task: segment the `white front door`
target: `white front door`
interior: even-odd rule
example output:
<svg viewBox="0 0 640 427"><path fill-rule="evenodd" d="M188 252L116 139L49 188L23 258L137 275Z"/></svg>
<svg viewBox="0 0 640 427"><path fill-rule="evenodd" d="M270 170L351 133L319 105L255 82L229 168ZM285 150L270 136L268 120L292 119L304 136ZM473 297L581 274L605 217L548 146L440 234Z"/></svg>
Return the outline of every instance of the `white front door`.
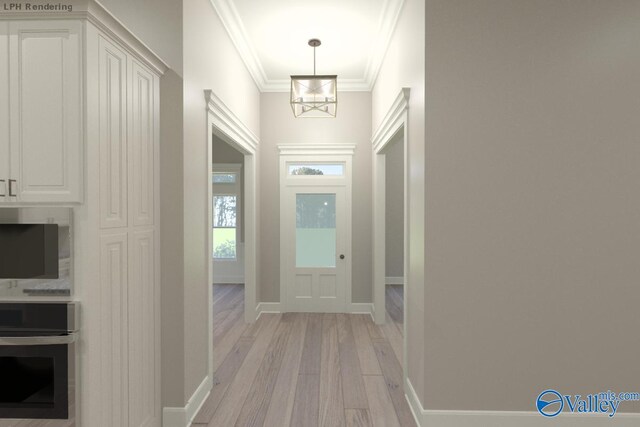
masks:
<svg viewBox="0 0 640 427"><path fill-rule="evenodd" d="M281 255L284 259L286 288L285 302L285 311L306 312L346 312L347 269L350 264L350 259L347 223L347 204L345 186L287 186L284 195L285 212L281 212L285 219L284 242Z"/></svg>

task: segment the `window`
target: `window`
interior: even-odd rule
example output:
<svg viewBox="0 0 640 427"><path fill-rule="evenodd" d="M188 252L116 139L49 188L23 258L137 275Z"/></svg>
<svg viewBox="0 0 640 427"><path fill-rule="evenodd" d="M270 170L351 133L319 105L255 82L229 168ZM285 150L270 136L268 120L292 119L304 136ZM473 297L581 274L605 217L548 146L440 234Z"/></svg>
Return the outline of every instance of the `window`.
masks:
<svg viewBox="0 0 640 427"><path fill-rule="evenodd" d="M236 183L237 175L236 173L222 173L214 172L213 175L213 183L215 184L219 183L226 184L230 183L231 184Z"/></svg>
<svg viewBox="0 0 640 427"><path fill-rule="evenodd" d="M238 246L240 242L241 208L241 182L241 164L214 164L211 178L213 194L213 216L212 221L213 259L223 261L238 261Z"/></svg>
<svg viewBox="0 0 640 427"><path fill-rule="evenodd" d="M213 257L216 259L236 259L237 235L237 195L215 195L213 199Z"/></svg>
<svg viewBox="0 0 640 427"><path fill-rule="evenodd" d="M290 163L288 166L288 175L312 175L339 176L343 176L345 165L342 163L328 164L330 163Z"/></svg>

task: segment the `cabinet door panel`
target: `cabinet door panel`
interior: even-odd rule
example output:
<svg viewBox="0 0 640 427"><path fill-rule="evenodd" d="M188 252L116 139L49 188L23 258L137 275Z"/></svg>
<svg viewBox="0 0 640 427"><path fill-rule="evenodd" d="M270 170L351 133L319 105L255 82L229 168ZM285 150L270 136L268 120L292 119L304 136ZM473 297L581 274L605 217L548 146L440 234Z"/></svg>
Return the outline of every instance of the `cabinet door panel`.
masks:
<svg viewBox="0 0 640 427"><path fill-rule="evenodd" d="M158 387L158 335L159 319L157 315L158 293L155 276L155 247L153 230L144 230L129 233L130 245L130 274L128 290L129 334L128 338L129 372L129 425L137 427L153 425L159 412L157 395Z"/></svg>
<svg viewBox="0 0 640 427"><path fill-rule="evenodd" d="M80 22L60 21L48 21L28 22L18 21L9 23L10 43L10 78L11 162L10 171L12 179L16 180L15 190L21 202L81 202L82 174L82 112L81 41L82 28Z"/></svg>
<svg viewBox="0 0 640 427"><path fill-rule="evenodd" d="M149 71L134 60L132 60L131 73L130 95L129 146L129 207L132 217L132 226L152 225L154 220L154 157L155 125L154 121L155 103L154 76Z"/></svg>
<svg viewBox="0 0 640 427"><path fill-rule="evenodd" d="M127 226L127 117L126 113L127 79L127 59L126 54L105 39L101 37L99 51L99 95L100 149L100 212L102 228L123 227Z"/></svg>
<svg viewBox="0 0 640 427"><path fill-rule="evenodd" d="M4 22L0 21L0 203L7 201L9 172L9 70L8 29L8 22Z"/></svg>
<svg viewBox="0 0 640 427"><path fill-rule="evenodd" d="M129 285L128 268L128 237L126 233L104 235L100 236L100 272L101 340L103 344L103 365L100 391L102 392L101 400L106 408L102 413L101 425L108 426L128 426L128 410L129 392L127 371L128 367L128 341L127 336L128 314L128 289Z"/></svg>

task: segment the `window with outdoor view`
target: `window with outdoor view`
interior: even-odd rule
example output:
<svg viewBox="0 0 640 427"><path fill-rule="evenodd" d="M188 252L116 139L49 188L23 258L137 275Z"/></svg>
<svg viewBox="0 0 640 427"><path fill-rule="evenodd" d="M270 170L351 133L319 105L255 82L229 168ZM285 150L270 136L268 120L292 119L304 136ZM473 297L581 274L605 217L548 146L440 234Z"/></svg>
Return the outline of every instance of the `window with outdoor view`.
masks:
<svg viewBox="0 0 640 427"><path fill-rule="evenodd" d="M216 259L236 259L237 235L237 195L214 195L213 200L213 257Z"/></svg>

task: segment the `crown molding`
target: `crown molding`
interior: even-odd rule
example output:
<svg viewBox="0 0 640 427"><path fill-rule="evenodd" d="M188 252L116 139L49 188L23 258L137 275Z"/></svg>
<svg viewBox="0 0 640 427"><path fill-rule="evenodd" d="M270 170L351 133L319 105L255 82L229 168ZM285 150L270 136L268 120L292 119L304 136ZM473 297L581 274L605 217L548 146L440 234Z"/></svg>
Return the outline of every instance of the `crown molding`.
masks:
<svg viewBox="0 0 640 427"><path fill-rule="evenodd" d="M249 38L245 28L232 0L210 0L221 21L260 92L289 92L291 82L287 79L268 79L258 55ZM356 79L337 79L339 91L371 91L377 78L396 27L405 0L385 0L379 19L378 27L375 33L373 46L370 52L366 67L362 78Z"/></svg>
<svg viewBox="0 0 640 427"><path fill-rule="evenodd" d="M0 14L0 20L31 20L36 19L59 20L86 20L118 42L125 46L138 59L158 73L162 75L170 68L156 53L143 42L138 37L99 2L95 0L67 0L64 4L72 6L72 12L58 11L43 11L29 12L21 11L7 12Z"/></svg>
<svg viewBox="0 0 640 427"><path fill-rule="evenodd" d="M266 74L257 54L251 43L241 19L232 0L210 0L212 5L217 13L239 54L260 91L262 91L267 82Z"/></svg>

